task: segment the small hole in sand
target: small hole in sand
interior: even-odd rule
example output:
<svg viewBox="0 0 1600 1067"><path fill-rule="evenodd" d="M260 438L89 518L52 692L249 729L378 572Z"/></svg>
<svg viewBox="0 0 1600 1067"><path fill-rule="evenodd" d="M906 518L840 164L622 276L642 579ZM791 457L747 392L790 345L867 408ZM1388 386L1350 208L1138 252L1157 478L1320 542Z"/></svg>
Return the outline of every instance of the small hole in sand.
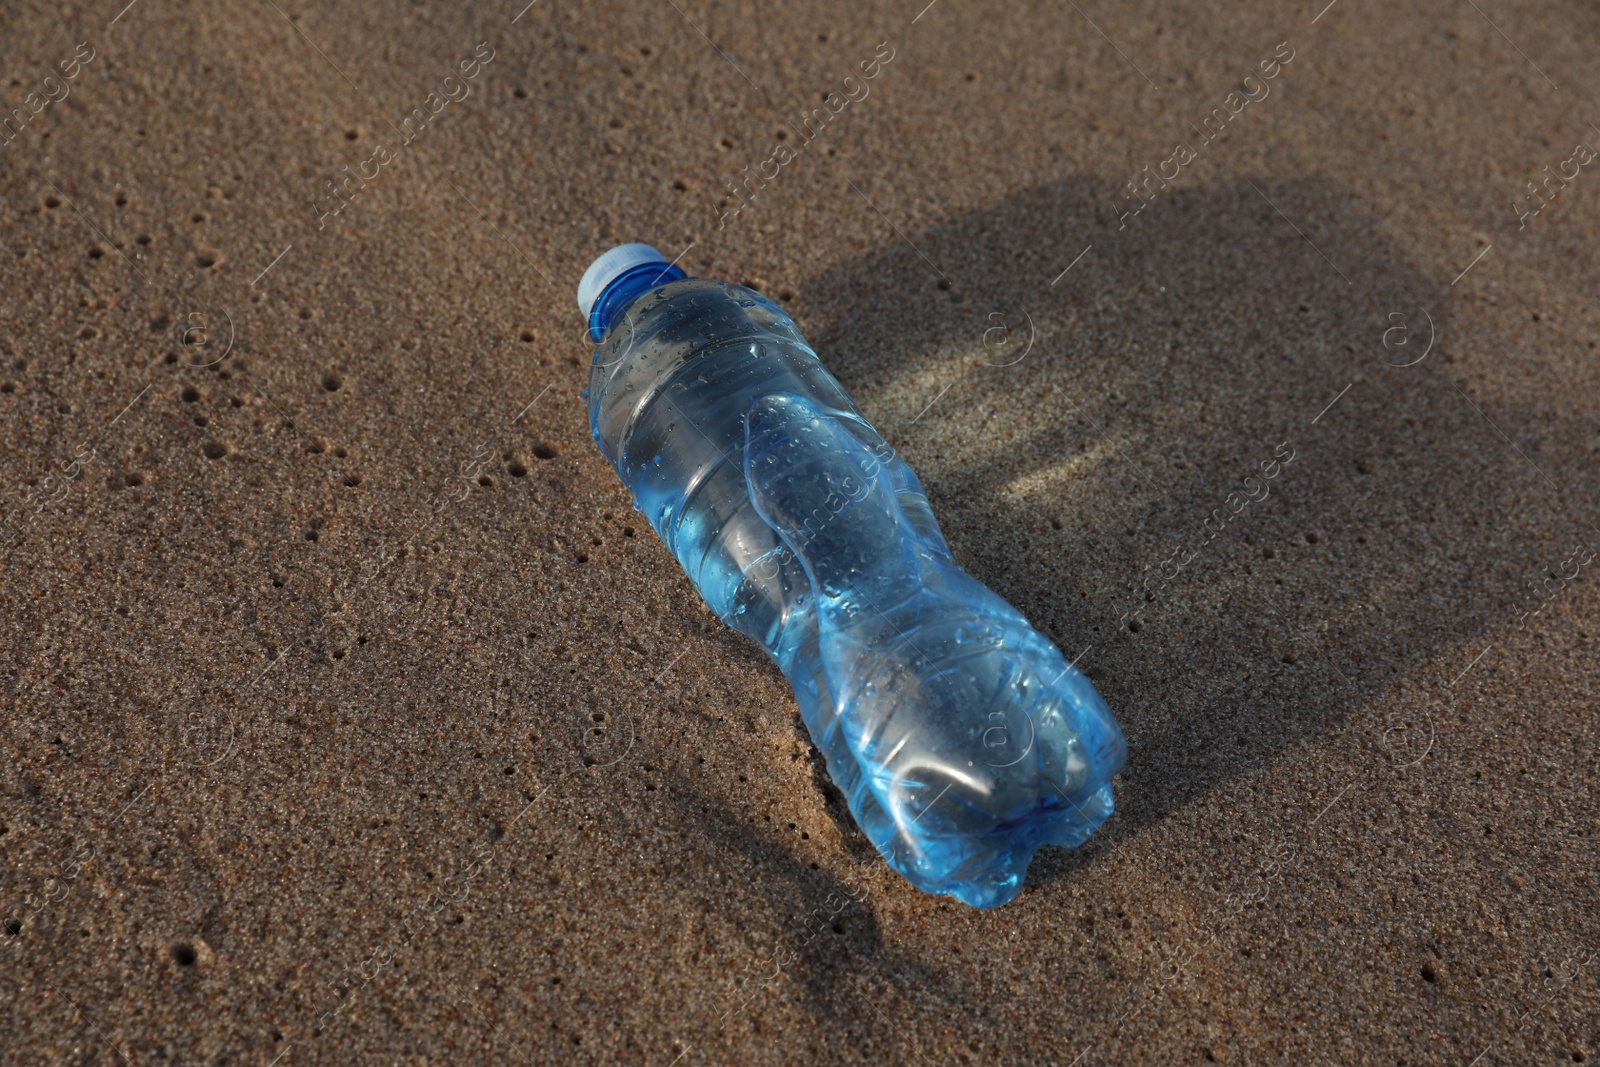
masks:
<svg viewBox="0 0 1600 1067"><path fill-rule="evenodd" d="M335 448L333 453L336 458L348 458L348 452L344 447L340 446L340 447Z"/></svg>
<svg viewBox="0 0 1600 1067"><path fill-rule="evenodd" d="M556 458L559 454L555 448L545 443L541 442L533 446L532 451L535 456L542 460L550 460Z"/></svg>
<svg viewBox="0 0 1600 1067"><path fill-rule="evenodd" d="M491 488L495 486L496 482L492 476L486 475L481 475L477 480L477 484L482 487Z"/></svg>
<svg viewBox="0 0 1600 1067"><path fill-rule="evenodd" d="M46 207L52 209L59 207L61 202L58 198L52 195L46 197L44 202Z"/></svg>
<svg viewBox="0 0 1600 1067"><path fill-rule="evenodd" d="M199 390L192 386L188 386L183 389L180 394L182 400L187 403L192 403L197 402L200 398Z"/></svg>
<svg viewBox="0 0 1600 1067"><path fill-rule="evenodd" d="M171 946L170 951L171 958L178 964L185 967L194 965L197 959L197 954L193 946L185 942L177 942Z"/></svg>
<svg viewBox="0 0 1600 1067"><path fill-rule="evenodd" d="M211 460L216 460L222 458L227 454L227 447L217 442L210 442L203 446L203 452L206 457Z"/></svg>
<svg viewBox="0 0 1600 1067"><path fill-rule="evenodd" d="M89 258L97 260L104 257L105 253L104 249L98 246L90 248L88 252Z"/></svg>
<svg viewBox="0 0 1600 1067"><path fill-rule="evenodd" d="M127 487L138 487L144 485L144 479L141 474L134 472L126 475L124 480Z"/></svg>
<svg viewBox="0 0 1600 1067"><path fill-rule="evenodd" d="M141 234L136 237L136 243L142 246L148 246L151 242L151 237L147 234Z"/></svg>
<svg viewBox="0 0 1600 1067"><path fill-rule="evenodd" d="M330 373L324 377L322 384L325 391L332 392L339 390L343 384L341 379L335 374Z"/></svg>
<svg viewBox="0 0 1600 1067"><path fill-rule="evenodd" d="M215 255L208 253L199 253L196 257L196 261L199 266L203 268L209 268L215 265L217 260Z"/></svg>
<svg viewBox="0 0 1600 1067"><path fill-rule="evenodd" d="M15 918L7 918L4 922L3 927L6 934L13 937L20 936L22 929L22 925L21 921Z"/></svg>
<svg viewBox="0 0 1600 1067"><path fill-rule="evenodd" d="M512 477L519 478L526 476L527 472L527 467L519 461L515 461L508 465L508 472Z"/></svg>
<svg viewBox="0 0 1600 1067"><path fill-rule="evenodd" d="M308 530L305 535L306 541L315 542L319 540L319 533L315 530Z"/></svg>
<svg viewBox="0 0 1600 1067"><path fill-rule="evenodd" d="M362 483L362 479L360 475L347 475L344 479L344 485L347 487L359 487Z"/></svg>
<svg viewBox="0 0 1600 1067"><path fill-rule="evenodd" d="M17 388L17 383L10 381L0 383L0 393L11 394L15 392Z"/></svg>
<svg viewBox="0 0 1600 1067"><path fill-rule="evenodd" d="M536 340L536 336L534 332L530 330L522 330L520 334L520 339L526 343L531 343Z"/></svg>

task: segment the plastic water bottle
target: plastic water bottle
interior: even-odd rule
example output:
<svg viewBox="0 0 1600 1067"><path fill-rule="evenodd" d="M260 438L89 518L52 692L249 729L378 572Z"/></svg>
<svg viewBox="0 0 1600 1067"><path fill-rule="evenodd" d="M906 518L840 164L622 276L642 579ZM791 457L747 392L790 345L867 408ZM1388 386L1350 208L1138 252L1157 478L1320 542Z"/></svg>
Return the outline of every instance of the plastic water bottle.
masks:
<svg viewBox="0 0 1600 1067"><path fill-rule="evenodd" d="M1012 606L962 570L952 559L918 478L871 427L783 310L758 292L721 282L689 278L649 246L628 243L604 253L585 272L577 296L597 346L586 395L594 438L648 520L718 617L766 649L794 687L803 719L858 824L887 862L916 887L986 909L1016 896L1037 847L1081 844L1113 811L1111 780L1126 758L1122 731L1089 681Z"/></svg>

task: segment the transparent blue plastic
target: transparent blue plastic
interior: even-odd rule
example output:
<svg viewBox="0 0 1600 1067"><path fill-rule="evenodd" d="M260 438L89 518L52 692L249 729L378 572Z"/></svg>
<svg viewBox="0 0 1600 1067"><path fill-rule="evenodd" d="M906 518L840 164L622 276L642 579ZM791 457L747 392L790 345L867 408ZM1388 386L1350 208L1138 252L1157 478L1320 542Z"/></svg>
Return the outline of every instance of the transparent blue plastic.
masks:
<svg viewBox="0 0 1600 1067"><path fill-rule="evenodd" d="M658 284L607 310L586 394L594 438L643 513L718 617L765 648L794 686L803 720L858 824L886 861L916 887L986 909L1015 898L1034 852L1042 845L1078 846L1113 812L1110 778L1123 766L1126 742L1108 708L1085 677L1016 610L954 563L915 474L874 431L780 307L755 291L719 282L688 278Z"/></svg>

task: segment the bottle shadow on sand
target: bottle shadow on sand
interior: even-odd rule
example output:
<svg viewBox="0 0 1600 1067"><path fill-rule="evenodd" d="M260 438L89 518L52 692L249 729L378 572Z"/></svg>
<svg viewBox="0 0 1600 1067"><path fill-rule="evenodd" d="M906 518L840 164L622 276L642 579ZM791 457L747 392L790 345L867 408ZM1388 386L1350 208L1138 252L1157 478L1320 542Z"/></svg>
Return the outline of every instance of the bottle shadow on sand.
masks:
<svg viewBox="0 0 1600 1067"><path fill-rule="evenodd" d="M1130 746L1113 819L1080 850L1041 849L1017 903L991 913L926 898L955 946L1025 922L1032 890L1058 899L1062 881L1096 877L1110 851L1193 805L1231 806L1244 776L1351 722L1350 766L1414 756L1423 718L1444 719L1452 696L1436 682L1518 622L1508 604L1546 555L1548 540L1582 528L1473 406L1483 406L1514 439L1550 415L1535 398L1488 394L1469 382L1451 340L1451 281L1414 268L1353 198L1324 181L1253 181L1171 195L1125 229L1098 219L1092 182L1072 177L879 245L804 284L794 314L834 374L923 480L958 562L1025 613L1087 671L1120 720ZM1006 1030L1005 1014L970 971L924 960L882 935L869 904L831 911L866 880L915 892L885 872L815 757L812 780L856 865L845 875L821 868L694 778L671 782L672 820L739 873L721 891L753 906L774 950L744 956L698 1045L740 1040L726 1009L759 1014L799 994L819 1022L819 1040L873 1059L920 1054L913 1028L885 1030L885 1020L914 1000L973 1035ZM702 912L707 883L695 874L659 885L686 914ZM1540 466L1564 484L1582 475L1582 455L1544 442ZM1196 849L1224 855L1240 826L1221 818L1204 828ZM1075 924L1058 933L1067 970L1077 939L1094 939ZM727 651L760 670L760 650L736 640ZM1478 332L1473 348L1494 351L1502 339ZM749 916L736 901L715 901L715 909Z"/></svg>
<svg viewBox="0 0 1600 1067"><path fill-rule="evenodd" d="M1415 268L1351 196L1325 181L1259 179L1171 194L1123 229L1096 211L1100 193L1086 178L1066 178L878 245L803 284L796 317L827 364L882 433L919 473L959 563L1021 610L1088 673L1117 716L1130 744L1113 819L1080 850L1041 849L1019 900L995 913L934 901L952 937L979 936L1055 883L1093 877L1097 859L1351 719L1373 728L1352 731L1351 766L1417 757L1420 721L1448 714L1450 693L1412 677L1441 663L1466 666L1484 643L1518 623L1504 603L1548 530L1563 537L1562 501L1527 488L1534 478L1455 386L1469 388L1450 346L1450 282ZM680 823L741 864L787 950L788 988L803 990L815 1015L859 1053L883 1032L880 999L910 988L980 1033L992 1000L966 978L888 943L863 905L841 922L845 935L803 935L791 920L855 892L684 779L668 794L681 800ZM823 806L863 871L881 866L816 759L812 766ZM1492 410L1509 433L1548 414L1496 395ZM1238 828L1219 821L1193 850L1223 849ZM891 1050L916 1049L914 1037L888 1034Z"/></svg>
<svg viewBox="0 0 1600 1067"><path fill-rule="evenodd" d="M1099 188L1077 177L1023 191L995 205L880 244L805 284L798 315L815 347L883 434L918 471L960 563L1023 611L1087 671L1118 717L1130 744L1109 840L1121 840L1376 701L1390 700L1416 667L1482 644L1486 631L1512 623L1491 566L1504 570L1517 533L1480 517L1519 510L1525 529L1562 525L1551 503L1518 493L1531 471L1505 472L1517 459L1452 385L1448 281L1415 269L1352 196L1323 180L1256 180L1170 193L1121 227L1098 208ZM1036 886L1096 855L1095 839L1077 853L1042 850L1028 878ZM1429 698L1412 692L1373 733L1401 736ZM1540 417L1498 397L1494 407L1512 427Z"/></svg>

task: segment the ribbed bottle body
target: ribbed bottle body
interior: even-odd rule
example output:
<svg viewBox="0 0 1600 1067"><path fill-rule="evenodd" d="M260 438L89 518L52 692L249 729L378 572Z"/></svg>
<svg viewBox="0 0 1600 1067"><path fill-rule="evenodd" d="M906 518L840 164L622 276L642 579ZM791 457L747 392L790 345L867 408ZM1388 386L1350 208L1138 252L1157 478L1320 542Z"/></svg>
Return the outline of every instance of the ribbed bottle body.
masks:
<svg viewBox="0 0 1600 1067"><path fill-rule="evenodd" d="M794 686L803 719L860 826L892 866L925 891L948 893L977 906L994 906L1015 896L1033 850L1043 843L1077 844L1111 813L1109 780L1124 759L1121 734L1093 687L1015 609L954 565L915 473L879 437L781 309L755 291L689 278L646 292L627 307L596 351L587 394L594 437L646 517L717 616L767 649Z"/></svg>

